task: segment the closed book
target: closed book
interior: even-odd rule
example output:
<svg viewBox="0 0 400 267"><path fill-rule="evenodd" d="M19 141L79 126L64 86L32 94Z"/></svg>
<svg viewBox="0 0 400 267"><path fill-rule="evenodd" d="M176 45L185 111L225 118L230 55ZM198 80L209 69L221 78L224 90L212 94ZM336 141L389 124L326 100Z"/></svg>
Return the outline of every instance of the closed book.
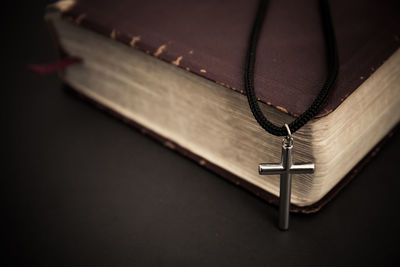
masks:
<svg viewBox="0 0 400 267"><path fill-rule="evenodd" d="M281 138L268 134L257 124L248 106L244 84L244 67L249 37L259 1L93 1L66 1L59 2L49 7L46 16L62 57L80 57L82 61L65 69L61 74L63 81L81 95L171 148L193 159L198 163L276 205L279 194L279 176L260 176L257 165L262 162L280 162ZM315 162L315 173L294 175L290 210L305 213L317 211L331 199L356 173L386 136L394 129L400 118L400 40L398 8L398 1L331 1L332 20L337 40L340 64L338 78L327 101L316 117L294 134L295 144L294 161ZM262 110L268 119L279 125L290 122L304 112L316 97L327 75L326 51L318 1L270 1L258 44L254 77L256 94Z"/></svg>

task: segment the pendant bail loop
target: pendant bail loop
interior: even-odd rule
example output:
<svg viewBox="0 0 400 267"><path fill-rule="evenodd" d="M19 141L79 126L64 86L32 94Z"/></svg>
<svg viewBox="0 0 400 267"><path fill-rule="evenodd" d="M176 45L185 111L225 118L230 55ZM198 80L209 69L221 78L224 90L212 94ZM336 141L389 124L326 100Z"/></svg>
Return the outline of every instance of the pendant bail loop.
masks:
<svg viewBox="0 0 400 267"><path fill-rule="evenodd" d="M289 127L288 124L285 123L284 126L285 126L288 133L288 136L291 137L292 137L292 135Z"/></svg>
<svg viewBox="0 0 400 267"><path fill-rule="evenodd" d="M283 138L282 145L287 148L291 148L293 145L293 140L291 132L289 127L288 124L285 123L284 125L288 133L288 135L287 136Z"/></svg>

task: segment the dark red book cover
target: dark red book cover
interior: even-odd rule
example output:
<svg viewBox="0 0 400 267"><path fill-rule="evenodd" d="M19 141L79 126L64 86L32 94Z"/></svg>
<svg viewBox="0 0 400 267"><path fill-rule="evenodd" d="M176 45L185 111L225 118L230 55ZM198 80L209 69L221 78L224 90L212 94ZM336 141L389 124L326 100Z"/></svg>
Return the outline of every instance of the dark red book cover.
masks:
<svg viewBox="0 0 400 267"><path fill-rule="evenodd" d="M244 94L244 83L243 79L244 63L249 36L258 5L258 0L217 1L213 0L167 0L141 1L123 0L119 1L95 0L83 0L78 2L63 16L85 27L136 48L140 50ZM327 75L324 40L318 1L268 1L268 9L258 44L255 74L255 89L259 100L295 116L304 112L314 99ZM400 1L356 0L352 1L339 0L330 2L332 17L338 45L340 64L340 71L336 85L319 116L326 115L333 110L383 63L400 45Z"/></svg>

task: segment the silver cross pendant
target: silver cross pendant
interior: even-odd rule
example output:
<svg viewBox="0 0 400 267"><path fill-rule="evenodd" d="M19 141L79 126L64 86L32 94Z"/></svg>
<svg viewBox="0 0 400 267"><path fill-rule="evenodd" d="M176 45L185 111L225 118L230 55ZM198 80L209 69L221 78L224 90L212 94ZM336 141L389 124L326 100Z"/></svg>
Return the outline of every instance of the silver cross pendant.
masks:
<svg viewBox="0 0 400 267"><path fill-rule="evenodd" d="M292 159L293 139L289 128L287 124L284 124L289 134L283 139L282 146L282 150L281 163L270 164L268 163L263 163L259 165L259 175L267 175L280 174L280 182L279 205L279 223L278 225L281 230L288 230L289 226L289 212L290 206L291 192L292 174L300 174L313 173L315 168L314 163L293 164Z"/></svg>

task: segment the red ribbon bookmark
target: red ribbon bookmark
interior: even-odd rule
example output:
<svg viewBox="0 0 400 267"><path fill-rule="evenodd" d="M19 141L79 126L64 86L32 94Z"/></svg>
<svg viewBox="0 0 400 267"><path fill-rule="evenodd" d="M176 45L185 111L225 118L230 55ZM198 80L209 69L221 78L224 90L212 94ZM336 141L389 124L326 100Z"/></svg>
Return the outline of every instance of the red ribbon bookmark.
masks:
<svg viewBox="0 0 400 267"><path fill-rule="evenodd" d="M30 70L36 73L41 75L45 75L53 73L59 70L65 69L67 67L71 65L76 64L82 61L82 59L78 57L74 57L70 56L72 57L68 57L56 62L44 64L29 64L28 67Z"/></svg>

